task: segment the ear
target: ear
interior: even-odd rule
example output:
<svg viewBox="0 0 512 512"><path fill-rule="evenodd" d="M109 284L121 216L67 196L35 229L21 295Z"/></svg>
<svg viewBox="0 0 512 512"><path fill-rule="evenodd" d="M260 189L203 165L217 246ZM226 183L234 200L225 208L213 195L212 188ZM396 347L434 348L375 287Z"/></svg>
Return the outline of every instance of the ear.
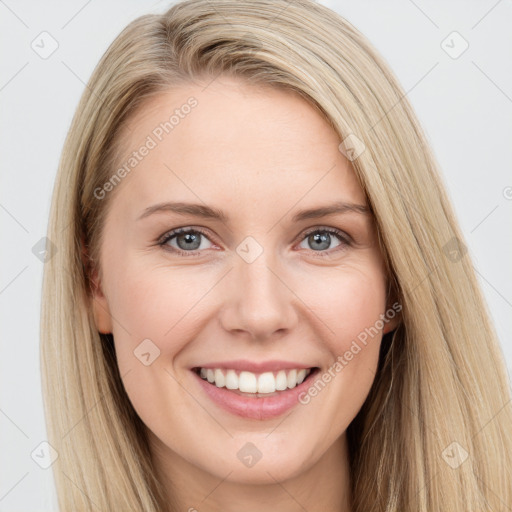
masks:
<svg viewBox="0 0 512 512"><path fill-rule="evenodd" d="M386 309L386 320L383 330L383 334L386 334L394 330L400 324L402 317L401 313L402 309L402 305L399 299L399 295L397 292L397 287L394 281L389 290Z"/></svg>
<svg viewBox="0 0 512 512"><path fill-rule="evenodd" d="M104 334L108 334L112 333L112 319L107 299L103 292L96 270L95 269L91 277L92 287L92 304L94 317L96 326L99 332Z"/></svg>
<svg viewBox="0 0 512 512"><path fill-rule="evenodd" d="M395 316L393 318L389 318L387 322L385 324L383 330L383 334L386 334L394 330L398 325L400 321L400 313L396 312Z"/></svg>
<svg viewBox="0 0 512 512"><path fill-rule="evenodd" d="M96 327L99 332L104 334L108 334L112 333L112 320L107 299L103 291L97 268L93 263L90 257L82 236L82 259L90 284L92 308Z"/></svg>

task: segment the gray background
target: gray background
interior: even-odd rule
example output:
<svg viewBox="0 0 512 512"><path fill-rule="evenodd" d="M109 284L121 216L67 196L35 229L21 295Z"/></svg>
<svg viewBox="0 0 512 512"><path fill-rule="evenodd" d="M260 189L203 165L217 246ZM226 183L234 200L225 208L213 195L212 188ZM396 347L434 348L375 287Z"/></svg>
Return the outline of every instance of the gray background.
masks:
<svg viewBox="0 0 512 512"><path fill-rule="evenodd" d="M52 188L63 142L84 85L105 49L126 24L141 14L166 10L170 2L74 0L69 2L0 0L0 37L3 50L0 76L2 184L0 190L0 216L2 239L0 286L1 315L0 402L0 511L56 511L51 469L42 469L30 455L46 438L41 397L39 361L39 312L43 264L31 250L45 234ZM389 63L402 84L423 125L442 170L502 344L508 367L512 370L512 172L512 3L493 0L443 2L439 0L347 1L320 1L340 13L366 35ZM51 36L39 36L46 30L59 45L55 52L44 60L30 45L40 45L38 52L51 49ZM457 31L470 47L455 59L465 43L452 32ZM43 50L41 38L46 37Z"/></svg>

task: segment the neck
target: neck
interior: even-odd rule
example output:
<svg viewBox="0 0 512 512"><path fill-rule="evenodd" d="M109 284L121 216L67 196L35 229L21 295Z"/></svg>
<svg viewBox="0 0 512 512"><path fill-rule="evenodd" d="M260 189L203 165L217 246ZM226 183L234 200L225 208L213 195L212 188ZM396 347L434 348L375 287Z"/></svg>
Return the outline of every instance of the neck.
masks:
<svg viewBox="0 0 512 512"><path fill-rule="evenodd" d="M216 476L191 463L172 451L149 431L150 443L158 476L164 484L168 497L168 503L175 503L176 509L169 512L180 510L194 512L235 511L260 512L263 504L270 509L276 509L282 512L322 512L326 510L341 512L350 512L350 475L346 432L314 463L286 479L276 479L269 471L266 483L241 483L236 481L234 472L227 469L224 476Z"/></svg>

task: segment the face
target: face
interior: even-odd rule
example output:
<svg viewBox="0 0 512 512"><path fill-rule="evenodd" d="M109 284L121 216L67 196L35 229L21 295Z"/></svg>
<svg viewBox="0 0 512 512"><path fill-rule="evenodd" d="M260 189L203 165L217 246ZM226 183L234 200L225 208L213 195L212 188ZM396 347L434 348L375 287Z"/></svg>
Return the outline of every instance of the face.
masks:
<svg viewBox="0 0 512 512"><path fill-rule="evenodd" d="M341 141L315 109L297 95L269 88L259 89L225 77L206 87L190 84L152 98L133 118L123 136L124 160L130 170L112 190L98 191L98 201L111 199L100 250L101 275L95 275L97 285L93 305L98 331L113 333L120 372L128 397L148 430L153 449L168 460L179 461L200 472L236 482L264 482L296 476L329 456L344 438L345 431L361 407L374 379L382 334L393 328L393 322L381 322L386 310L386 278L374 226L364 194L346 157L337 149ZM178 108L171 130L165 123Z"/></svg>

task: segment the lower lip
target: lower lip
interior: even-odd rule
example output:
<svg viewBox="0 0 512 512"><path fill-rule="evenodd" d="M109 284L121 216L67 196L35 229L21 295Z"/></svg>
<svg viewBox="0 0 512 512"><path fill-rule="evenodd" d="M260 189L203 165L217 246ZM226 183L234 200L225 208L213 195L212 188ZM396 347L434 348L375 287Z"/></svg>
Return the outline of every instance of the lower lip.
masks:
<svg viewBox="0 0 512 512"><path fill-rule="evenodd" d="M279 391L277 395L266 397L243 396L233 392L225 388L220 388L203 379L195 371L191 371L209 398L219 406L230 413L246 418L260 420L265 420L277 417L283 414L299 403L299 395L310 387L310 377L317 373L319 369L314 369L303 382L294 388L281 391Z"/></svg>

